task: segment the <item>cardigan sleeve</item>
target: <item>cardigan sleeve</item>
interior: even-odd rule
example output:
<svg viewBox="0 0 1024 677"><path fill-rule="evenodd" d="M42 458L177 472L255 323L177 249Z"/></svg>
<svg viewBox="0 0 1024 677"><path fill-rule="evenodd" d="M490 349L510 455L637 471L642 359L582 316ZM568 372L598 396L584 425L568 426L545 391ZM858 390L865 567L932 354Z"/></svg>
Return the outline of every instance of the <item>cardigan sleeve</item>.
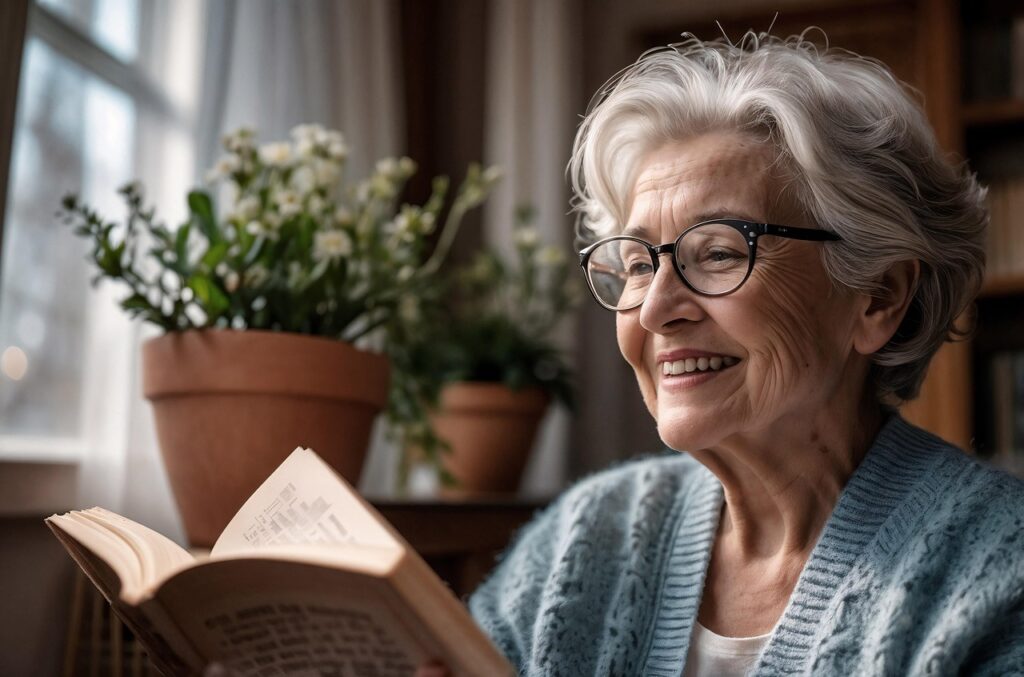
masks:
<svg viewBox="0 0 1024 677"><path fill-rule="evenodd" d="M1007 675L1024 675L1024 602L1016 606L1003 620L997 629L982 640L977 646L959 672L959 674L986 677L1001 677Z"/></svg>
<svg viewBox="0 0 1024 677"><path fill-rule="evenodd" d="M501 557L498 565L485 582L474 592L469 601L470 611L476 621L513 665L519 674L524 674L529 666L534 646L535 633L538 629L538 611L541 607L545 583L551 572L556 536L557 504L550 507L520 530L512 544Z"/></svg>

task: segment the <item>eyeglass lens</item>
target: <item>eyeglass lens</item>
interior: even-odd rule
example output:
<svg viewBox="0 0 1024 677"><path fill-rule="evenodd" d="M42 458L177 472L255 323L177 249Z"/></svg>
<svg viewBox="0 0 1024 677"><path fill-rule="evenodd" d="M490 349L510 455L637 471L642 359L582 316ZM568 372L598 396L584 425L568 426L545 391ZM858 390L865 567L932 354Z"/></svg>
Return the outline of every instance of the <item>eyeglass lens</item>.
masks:
<svg viewBox="0 0 1024 677"><path fill-rule="evenodd" d="M750 249L742 233L730 225L711 223L688 229L679 241L675 251L677 264L688 283L697 291L708 294L723 294L733 290L743 283L749 267ZM626 237L610 239L592 251L587 264L587 277L596 296L607 306L617 309L633 308L643 302L654 276L654 263L650 249L638 241Z"/></svg>

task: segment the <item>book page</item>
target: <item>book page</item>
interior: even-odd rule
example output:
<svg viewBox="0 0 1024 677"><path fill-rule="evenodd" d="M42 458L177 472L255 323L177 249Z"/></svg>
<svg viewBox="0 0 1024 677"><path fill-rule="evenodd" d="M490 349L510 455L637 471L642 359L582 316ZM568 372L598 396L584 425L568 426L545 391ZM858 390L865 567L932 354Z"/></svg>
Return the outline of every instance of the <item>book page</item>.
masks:
<svg viewBox="0 0 1024 677"><path fill-rule="evenodd" d="M64 515L54 515L46 520L47 524L85 574L102 593L115 612L146 648L152 661L165 674L195 674L203 663L190 644L173 625L165 624L155 625L148 611L124 601L125 581L139 577L140 566L135 555L127 543L100 524L83 516L79 511Z"/></svg>
<svg viewBox="0 0 1024 677"><path fill-rule="evenodd" d="M120 539L131 548L139 562L140 579L137 585L125 586L121 596L130 603L137 603L140 597L146 594L164 579L183 567L192 566L195 562L195 558L180 546L161 534L140 524L111 511L97 507L82 511L78 511L76 517L85 519L107 530Z"/></svg>
<svg viewBox="0 0 1024 677"><path fill-rule="evenodd" d="M106 562L119 579L115 594L129 604L136 604L164 579L181 569L195 564L195 557L163 535L118 514L98 507L49 517L46 521L60 538L62 534L71 538L79 550L83 548L93 556Z"/></svg>
<svg viewBox="0 0 1024 677"><path fill-rule="evenodd" d="M320 568L299 562L276 562L267 560L237 559L210 561L202 567L185 571L172 579L158 592L159 599L195 641L198 649L207 660L217 662L231 675L376 675L380 677L410 677L419 663L437 654L440 649L403 612L386 580L342 570Z"/></svg>
<svg viewBox="0 0 1024 677"><path fill-rule="evenodd" d="M352 487L311 450L298 448L284 461L246 502L225 529L211 551L211 559L272 546L296 544L352 544L376 547L401 547L401 542L372 507L367 504Z"/></svg>

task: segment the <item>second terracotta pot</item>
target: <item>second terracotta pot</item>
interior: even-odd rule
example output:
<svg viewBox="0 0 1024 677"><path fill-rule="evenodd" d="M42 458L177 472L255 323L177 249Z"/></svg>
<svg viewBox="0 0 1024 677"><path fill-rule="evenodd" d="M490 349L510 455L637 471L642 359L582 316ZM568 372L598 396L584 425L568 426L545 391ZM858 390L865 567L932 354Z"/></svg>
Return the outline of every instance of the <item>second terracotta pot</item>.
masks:
<svg viewBox="0 0 1024 677"><path fill-rule="evenodd" d="M438 437L450 444L450 451L442 455L442 464L458 483L457 488L443 492L450 495L513 493L517 490L536 437L538 427L551 398L540 388L514 390L501 384L461 382L447 385L442 391L439 411L431 418Z"/></svg>

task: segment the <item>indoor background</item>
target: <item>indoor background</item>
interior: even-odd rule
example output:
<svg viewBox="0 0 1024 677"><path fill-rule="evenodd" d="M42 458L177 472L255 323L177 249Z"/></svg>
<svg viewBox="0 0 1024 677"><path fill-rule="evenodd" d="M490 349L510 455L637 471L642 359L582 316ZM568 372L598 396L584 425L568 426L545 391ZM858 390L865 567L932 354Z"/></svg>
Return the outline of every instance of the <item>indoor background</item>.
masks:
<svg viewBox="0 0 1024 677"><path fill-rule="evenodd" d="M502 166L505 177L481 212L471 214L456 243L455 259L464 259L481 244L511 248L514 205L532 202L542 236L571 254L575 239L565 171L576 126L601 83L648 49L675 41L682 32L738 40L748 28L784 37L817 26L806 38L879 58L918 90L942 144L968 161L991 190L990 277L979 300L973 340L945 347L933 365L922 399L906 409L909 418L999 463L1020 467L1024 444L1024 248L1024 7L1017 2L934 0L688 0L294 0L16 0L0 3L0 352L15 346L28 357L28 379L0 373L0 637L0 674L58 674L62 670L74 567L41 522L51 512L102 504L180 540L182 533L156 447L149 406L139 393L138 346L156 330L129 322L116 306L114 289L90 287L83 247L54 218L62 194L74 189L103 211L116 210L116 188L131 178L143 181L149 198L170 224L184 217L183 189L199 182L216 158L220 136L242 125L256 127L262 140L284 138L295 124L313 122L344 131L351 153L347 172L363 177L383 155L409 155L421 168L406 190L409 200L425 200L434 174L460 175L471 160ZM550 498L574 479L632 455L659 450L657 435L615 344L613 315L586 302L561 336L577 374L577 411L556 408L548 415L526 473L523 494ZM378 430L360 488L371 497L394 491L396 451Z"/></svg>

